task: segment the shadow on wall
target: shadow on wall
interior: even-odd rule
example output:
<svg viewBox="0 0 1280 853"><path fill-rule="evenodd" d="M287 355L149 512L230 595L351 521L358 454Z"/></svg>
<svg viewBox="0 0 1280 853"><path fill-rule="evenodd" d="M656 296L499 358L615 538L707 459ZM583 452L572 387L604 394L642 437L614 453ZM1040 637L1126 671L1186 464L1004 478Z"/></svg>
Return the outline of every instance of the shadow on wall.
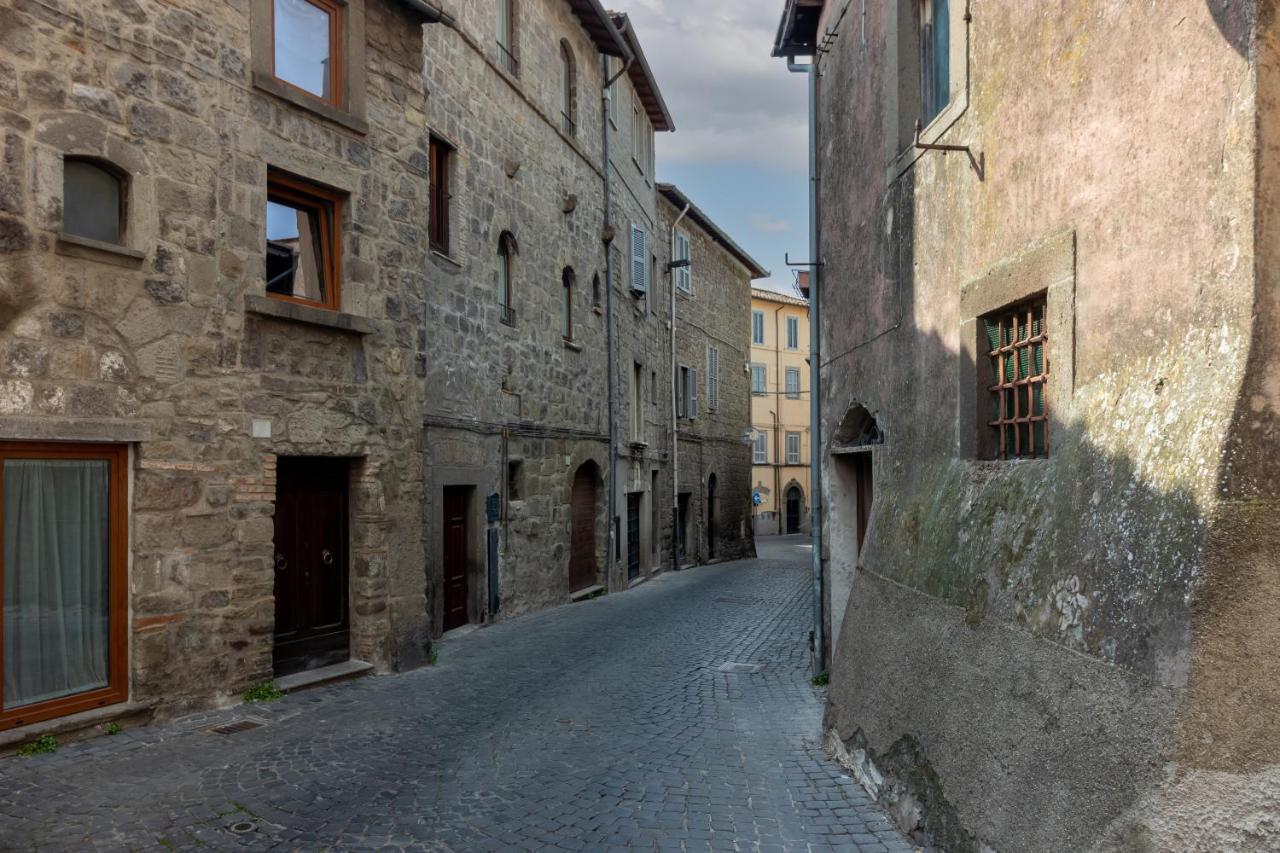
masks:
<svg viewBox="0 0 1280 853"><path fill-rule="evenodd" d="M828 568L845 562L854 576L833 662L828 717L835 749L863 782L883 796L904 828L950 851L1082 849L1092 845L1137 850L1179 831L1203 844L1249 847L1251 832L1280 799L1280 580L1274 485L1253 484L1243 505L1219 479L1224 440L1231 435L1235 388L1204 365L1251 346L1246 332L1237 329L1227 297L1205 297L1182 323L1182 338L1124 344L1114 367L1075 387L1072 362L1051 362L1050 382L1066 383L1066 406L1049 407L1049 459L1013 462L961 458L957 440L961 376L981 375L983 368L952 339L917 324L918 304L914 169L901 177L871 209L858 208L857 169L827 178L822 192L844 200L836 221L859 223L822 252L829 269L872 269L856 288L838 286L824 294L826 316L858 318L856 331L828 327L830 363L823 404L828 430L856 405L865 405L889 439L874 455L875 501L861 555L847 533L856 527L853 491L828 483ZM1226 773L1213 788L1178 789L1169 769ZM1224 36L1248 28L1234 4L1219 4ZM994 408L990 393L979 388L971 430ZM960 282L928 282L921 303Z"/></svg>

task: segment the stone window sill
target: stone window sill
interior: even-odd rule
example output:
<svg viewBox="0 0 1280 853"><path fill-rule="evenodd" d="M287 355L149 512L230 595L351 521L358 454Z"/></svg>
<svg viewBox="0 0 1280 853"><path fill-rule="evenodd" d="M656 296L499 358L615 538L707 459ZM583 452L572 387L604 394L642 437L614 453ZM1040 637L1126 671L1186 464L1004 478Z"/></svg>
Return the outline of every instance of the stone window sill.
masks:
<svg viewBox="0 0 1280 853"><path fill-rule="evenodd" d="M272 76L255 71L251 77L254 87L298 107L318 115L325 119L362 135L367 134L369 129L367 122L351 113L283 83Z"/></svg>
<svg viewBox="0 0 1280 853"><path fill-rule="evenodd" d="M246 294L245 299L245 309L248 313L361 335L368 335L374 333L374 327L367 318L332 310L295 303L255 294Z"/></svg>
<svg viewBox="0 0 1280 853"><path fill-rule="evenodd" d="M449 254L433 247L431 253L432 258L436 260L442 261L458 269L462 269L464 265L458 260Z"/></svg>
<svg viewBox="0 0 1280 853"><path fill-rule="evenodd" d="M72 735L119 720L133 718L141 722L149 722L157 704L153 702L124 702L92 709L63 717L42 721L0 732L0 754L9 752L21 744L46 734L71 736L72 740L77 739Z"/></svg>
<svg viewBox="0 0 1280 853"><path fill-rule="evenodd" d="M583 350L583 346L571 340L565 339L563 341L565 349L581 353Z"/></svg>
<svg viewBox="0 0 1280 853"><path fill-rule="evenodd" d="M145 259L146 254L142 251L118 244L88 238L64 232L57 234L57 250L59 254L105 260L124 265L133 266Z"/></svg>

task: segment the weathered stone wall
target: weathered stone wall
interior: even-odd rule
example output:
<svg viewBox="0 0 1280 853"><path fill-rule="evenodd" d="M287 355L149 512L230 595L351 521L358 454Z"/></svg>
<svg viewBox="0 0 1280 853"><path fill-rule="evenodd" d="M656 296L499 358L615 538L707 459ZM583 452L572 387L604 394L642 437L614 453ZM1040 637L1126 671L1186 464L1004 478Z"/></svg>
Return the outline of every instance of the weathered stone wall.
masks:
<svg viewBox="0 0 1280 853"><path fill-rule="evenodd" d="M1250 830L1194 822L1194 794L1180 803L1181 821L1140 806L1175 775L1210 766L1230 772L1275 773L1265 751L1249 747L1249 760L1213 765L1223 734L1202 721L1234 708L1223 724L1238 737L1253 688L1205 694L1196 687L1204 631L1239 637L1224 625L1264 623L1275 610L1246 614L1234 599L1222 528L1225 448L1245 371L1254 302L1255 93L1247 9L1189 0L1161 7L1083 0L1067 4L973 3L971 24L953 9L952 28L967 35L952 74L968 69L967 101L925 139L971 147L973 154L914 151L898 129L896 4L867 4L866 41L849 25L818 65L824 375L822 439L828 450L848 411L865 405L888 437L874 453L875 501L863 552L856 554L854 502L832 460L825 480L829 609L835 640L829 715L837 750L896 806L902 822L952 849L1047 850L1095 845L1262 848L1263 796L1242 809ZM965 452L988 400L963 379L974 374L974 344L962 334L984 299L1025 297L1049 289L1050 359L1050 459L1015 463L977 462ZM1247 575L1262 581L1275 559L1254 553ZM1273 439L1259 429L1245 442L1258 449ZM1251 722L1249 743L1268 728Z"/></svg>
<svg viewBox="0 0 1280 853"><path fill-rule="evenodd" d="M520 60L516 75L499 66L493 3L478 0L451 4L459 28L427 30L426 46L430 128L456 148L452 210L456 236L448 258L433 254L432 267L440 282L428 291L428 316L439 319L440 331L429 335L425 402L428 433L428 576L437 599L440 581L439 502L444 486L472 486L478 496L501 495L500 616L509 616L562 603L569 597L570 498L575 471L590 459L599 474L597 543L600 583L613 590L626 587L625 560L609 560L607 499L604 482L608 467L606 283L601 54L567 4L556 0L529 0L518 4L515 51ZM617 486L618 552L625 557L627 492L644 491L642 567L646 573L660 566L653 554L650 495L653 472L666 468L664 436L655 421L646 432L647 447L631 443L629 395L633 362L645 364L645 376L667 374L662 320L651 299L634 298L627 283L629 226L637 220L653 230L653 179L637 172L630 158L631 130L621 119L608 125L613 150L614 296L617 342L615 396L620 454ZM566 134L560 120L559 80L561 40L571 45L576 67L576 130ZM502 323L498 293L498 240L510 231L518 248L512 274L514 323ZM561 325L564 268L575 271L572 342L563 341ZM485 619L487 577L479 564L469 577L482 592L470 616L474 622ZM625 77L616 84L629 113L632 82ZM645 381L646 416L659 417ZM468 515L473 525L489 525L479 508Z"/></svg>
<svg viewBox="0 0 1280 853"><path fill-rule="evenodd" d="M749 359L751 284L751 272L698 223L686 216L678 228L689 237L692 278L691 294L676 289L676 362L698 370L698 417L679 419L679 491L690 495L687 529L687 559L693 563L753 557L755 553L751 516L751 455L742 435L750 426L750 379L745 367ZM708 385L708 347L719 349L719 404L712 408ZM663 234L669 234L681 212L665 196L659 199L659 213ZM715 487L714 503L709 490L713 476Z"/></svg>
<svg viewBox="0 0 1280 853"><path fill-rule="evenodd" d="M352 655L389 668L421 662L426 632L421 572L422 253L426 190L420 20L384 0L352 0L352 14L365 13L367 132L323 118L253 86L249 5L175 2L19 2L0 2L0 94L5 156L0 178L0 438L130 442L133 450L130 532L131 698L170 713L229 699L272 674L274 461L283 454L351 457L351 573ZM365 331L359 334L300 319L310 314L263 297L267 167L284 169L349 194L342 227L342 323ZM89 155L110 161L129 175L127 246L114 251L61 239L63 156ZM270 421L270 438L252 438L253 421Z"/></svg>

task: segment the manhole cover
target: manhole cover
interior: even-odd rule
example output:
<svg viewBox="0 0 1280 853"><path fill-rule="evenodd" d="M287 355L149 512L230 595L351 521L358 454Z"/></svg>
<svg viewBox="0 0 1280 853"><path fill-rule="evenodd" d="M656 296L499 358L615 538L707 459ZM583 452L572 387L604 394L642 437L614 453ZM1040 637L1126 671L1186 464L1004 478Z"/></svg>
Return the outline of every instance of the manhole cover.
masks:
<svg viewBox="0 0 1280 853"><path fill-rule="evenodd" d="M718 672L731 673L757 673L761 671L765 668L764 664L753 664L737 662L726 662L718 667Z"/></svg>
<svg viewBox="0 0 1280 853"><path fill-rule="evenodd" d="M262 720L254 718L244 718L239 720L208 727L203 731L225 735L231 735L265 726L266 722Z"/></svg>
<svg viewBox="0 0 1280 853"><path fill-rule="evenodd" d="M257 830L258 826L256 821L242 820L229 825L228 828L231 832L238 834L245 834L253 832Z"/></svg>
<svg viewBox="0 0 1280 853"><path fill-rule="evenodd" d="M754 605L759 603L760 599L755 597L737 596L724 596L713 599L716 603L721 603L748 606Z"/></svg>

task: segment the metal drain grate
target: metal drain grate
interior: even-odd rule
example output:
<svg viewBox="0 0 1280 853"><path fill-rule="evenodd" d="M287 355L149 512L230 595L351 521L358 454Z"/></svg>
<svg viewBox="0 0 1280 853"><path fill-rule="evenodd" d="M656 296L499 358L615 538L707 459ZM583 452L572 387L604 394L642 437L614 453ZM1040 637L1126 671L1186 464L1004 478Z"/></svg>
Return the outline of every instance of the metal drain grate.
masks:
<svg viewBox="0 0 1280 853"><path fill-rule="evenodd" d="M267 725L266 721L254 718L245 718L238 720L205 728L205 732L224 735L231 735L250 730L262 727Z"/></svg>
<svg viewBox="0 0 1280 853"><path fill-rule="evenodd" d="M714 598L714 601L718 603L733 604L747 606L755 605L760 603L761 599L755 597L739 596L741 597L727 596Z"/></svg>
<svg viewBox="0 0 1280 853"><path fill-rule="evenodd" d="M753 664L738 662L726 662L718 667L718 672L729 673L757 673L761 671L765 668L765 664Z"/></svg>

